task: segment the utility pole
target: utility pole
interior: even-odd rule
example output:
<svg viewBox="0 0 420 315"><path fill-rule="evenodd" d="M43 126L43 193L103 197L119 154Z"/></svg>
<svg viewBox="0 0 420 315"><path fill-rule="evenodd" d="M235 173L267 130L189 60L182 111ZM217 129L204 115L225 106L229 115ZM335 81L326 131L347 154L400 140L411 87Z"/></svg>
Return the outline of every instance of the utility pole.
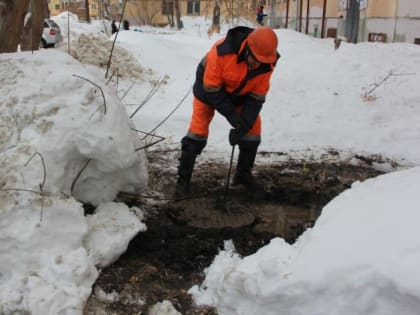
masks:
<svg viewBox="0 0 420 315"><path fill-rule="evenodd" d="M325 28L326 11L327 4L327 0L324 0L323 9L321 30L321 36L319 37L324 38Z"/></svg>
<svg viewBox="0 0 420 315"><path fill-rule="evenodd" d="M270 26L273 28L277 27L276 26L276 15L275 8L276 0L271 0L270 5Z"/></svg>
<svg viewBox="0 0 420 315"><path fill-rule="evenodd" d="M359 20L360 10L359 1L353 0L348 0L347 3L348 4L346 12L346 13L345 36L349 42L353 43L357 43L358 30L359 26Z"/></svg>
<svg viewBox="0 0 420 315"><path fill-rule="evenodd" d="M397 28L398 16L399 4L399 0L397 0L395 6L395 12L394 16L395 14L394 20L395 18L394 27L393 41L395 44L396 40Z"/></svg>
<svg viewBox="0 0 420 315"><path fill-rule="evenodd" d="M300 1L299 12L299 32L302 32L302 20L303 4L303 0L298 0Z"/></svg>
<svg viewBox="0 0 420 315"><path fill-rule="evenodd" d="M309 27L309 23L310 7L310 0L307 0L307 5L306 20L306 29L305 33L308 34Z"/></svg>

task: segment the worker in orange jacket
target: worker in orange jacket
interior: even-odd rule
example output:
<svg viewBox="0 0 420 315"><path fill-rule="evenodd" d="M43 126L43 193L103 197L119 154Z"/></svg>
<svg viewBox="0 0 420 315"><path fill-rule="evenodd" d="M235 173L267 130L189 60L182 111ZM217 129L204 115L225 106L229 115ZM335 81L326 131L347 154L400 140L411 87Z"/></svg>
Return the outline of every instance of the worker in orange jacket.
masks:
<svg viewBox="0 0 420 315"><path fill-rule="evenodd" d="M229 30L226 37L216 42L197 66L196 79L193 88L194 97L193 102L193 111L188 132L182 140L182 152L178 169L178 177L175 192L175 199L188 198L190 191L190 182L196 158L202 151L206 145L209 132L209 125L214 115L215 110L225 117L232 127L229 134L229 141L232 146L238 145L240 150L236 171L233 181L233 185L241 184L251 190L259 189L259 185L256 181L251 172L254 165L258 147L261 141L261 119L259 114L269 89L271 76L277 61L280 56L277 52L278 39L272 28L262 27L256 29L240 26Z"/></svg>

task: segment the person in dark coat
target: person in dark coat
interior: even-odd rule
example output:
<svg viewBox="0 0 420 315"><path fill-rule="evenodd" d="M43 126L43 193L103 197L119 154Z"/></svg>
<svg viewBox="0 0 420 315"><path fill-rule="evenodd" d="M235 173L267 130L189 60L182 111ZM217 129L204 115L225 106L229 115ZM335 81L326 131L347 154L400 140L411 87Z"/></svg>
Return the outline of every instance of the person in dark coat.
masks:
<svg viewBox="0 0 420 315"><path fill-rule="evenodd" d="M124 20L123 23L123 29L125 30L129 30L129 21L128 20Z"/></svg>
<svg viewBox="0 0 420 315"><path fill-rule="evenodd" d="M118 30L118 29L115 23L115 20L112 20L111 26L112 32L112 34L116 33Z"/></svg>

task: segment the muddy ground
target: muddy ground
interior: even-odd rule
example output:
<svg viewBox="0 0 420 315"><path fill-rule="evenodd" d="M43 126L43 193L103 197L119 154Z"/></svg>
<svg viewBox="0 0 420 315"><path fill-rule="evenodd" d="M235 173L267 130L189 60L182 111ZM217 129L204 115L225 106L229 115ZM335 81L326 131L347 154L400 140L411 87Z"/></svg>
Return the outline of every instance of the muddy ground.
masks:
<svg viewBox="0 0 420 315"><path fill-rule="evenodd" d="M372 166L385 163L396 166L378 156L370 157L354 156L340 161L336 158L319 161L287 159L280 153L260 153L256 160L266 161L258 164L254 171L265 191L256 193L248 192L242 187L229 187L225 200L228 161L218 160L199 160L194 170L192 191L193 199L175 203L171 198L173 193L178 152L154 152L149 155L150 189L143 197L121 193L118 200L137 206L146 212L147 231L139 234L132 240L127 251L112 265L102 270L85 309L85 314L151 314L149 308L157 302L169 300L179 313L186 315L199 314L218 314L212 307L196 307L186 291L194 285L201 283L204 277L204 270L212 261L226 240L232 240L238 253L244 256L252 254L274 237L281 236L291 243L307 228L313 225L324 205L356 181L360 181L382 174ZM332 156L338 155L332 151Z"/></svg>

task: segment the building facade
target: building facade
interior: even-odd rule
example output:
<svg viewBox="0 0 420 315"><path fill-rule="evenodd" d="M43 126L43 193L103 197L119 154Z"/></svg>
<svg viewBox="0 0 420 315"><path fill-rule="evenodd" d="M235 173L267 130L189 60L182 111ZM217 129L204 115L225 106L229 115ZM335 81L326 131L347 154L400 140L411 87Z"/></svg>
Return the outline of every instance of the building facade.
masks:
<svg viewBox="0 0 420 315"><path fill-rule="evenodd" d="M415 43L419 41L420 35L420 1L406 0L275 0L267 1L273 10L268 23L274 27L285 27L294 29L316 37L334 37L339 36L343 37L354 36L355 42L366 41L401 42Z"/></svg>
<svg viewBox="0 0 420 315"><path fill-rule="evenodd" d="M225 22L235 25L241 17L254 21L257 7L264 5L264 14L267 14L264 24L274 28L291 28L315 37L341 37L353 42L368 41L399 42L420 43L420 0L131 0L126 3L124 19L128 19L131 25L141 25L148 24L156 26L164 26L175 23L173 20L179 5L180 16L200 16L211 17L215 3L219 3L221 11L221 23ZM105 18L119 20L125 0L89 0L90 17L96 19ZM49 0L51 15L55 15L65 10L66 6L84 20L84 0Z"/></svg>

